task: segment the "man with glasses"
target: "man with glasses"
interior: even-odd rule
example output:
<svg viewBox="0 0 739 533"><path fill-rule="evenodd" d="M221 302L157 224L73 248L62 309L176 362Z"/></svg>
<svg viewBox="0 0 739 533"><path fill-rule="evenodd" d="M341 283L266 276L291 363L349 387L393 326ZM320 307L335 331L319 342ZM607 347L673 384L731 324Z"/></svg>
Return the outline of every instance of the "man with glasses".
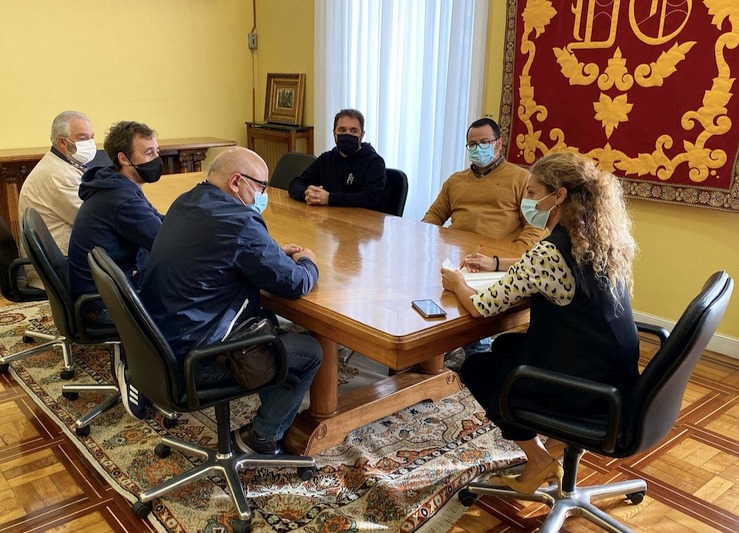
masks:
<svg viewBox="0 0 739 533"><path fill-rule="evenodd" d="M527 223L520 211L520 204L525 194L525 188L529 173L524 169L506 161L502 153L502 143L499 126L493 119L482 118L473 122L468 128L466 145L471 164L469 168L455 173L445 181L439 194L424 216L422 221L441 226L451 217L451 228L475 233L512 242L519 245L522 253L543 237L543 231Z"/></svg>
<svg viewBox="0 0 739 533"><path fill-rule="evenodd" d="M260 289L284 298L298 298L312 290L318 279L315 253L295 244L278 245L270 236L260 212L266 204L267 165L257 154L243 147L233 147L222 152L214 158L205 181L179 197L171 206L154 243L143 279L141 298L146 308L176 355L185 354L196 347L238 337L250 320L266 317L276 322L274 315L260 308ZM289 373L295 378L291 387L272 387L260 393L261 405L251 423L232 432L234 445L244 453L283 454L282 438L293 420L321 362L322 351L317 341L308 335L287 333L280 336L288 352ZM233 372L214 361L205 361L197 373L198 384L218 385L234 382Z"/></svg>
<svg viewBox="0 0 739 533"><path fill-rule="evenodd" d="M94 139L94 130L87 116L77 111L64 111L54 118L51 128L51 148L35 166L24 181L20 193L18 202L19 220L23 221L23 216L27 208L34 208L40 215L63 254L67 254L74 219L82 203L78 193L82 175L96 154L97 149ZM27 280L29 285L43 289L43 285L35 270L29 267L27 271ZM20 247L21 257L26 256L24 248Z"/></svg>
<svg viewBox="0 0 739 533"><path fill-rule="evenodd" d="M445 181L439 194L421 221L441 226L451 218L451 228L471 232L515 243L522 254L543 237L543 231L529 224L522 215L520 206L525 194L529 171L505 160L502 153L502 144L499 125L491 118L482 118L473 122L468 128L466 146L471 164L469 168L455 173ZM492 341L487 338L468 344L462 348L465 355L489 350Z"/></svg>

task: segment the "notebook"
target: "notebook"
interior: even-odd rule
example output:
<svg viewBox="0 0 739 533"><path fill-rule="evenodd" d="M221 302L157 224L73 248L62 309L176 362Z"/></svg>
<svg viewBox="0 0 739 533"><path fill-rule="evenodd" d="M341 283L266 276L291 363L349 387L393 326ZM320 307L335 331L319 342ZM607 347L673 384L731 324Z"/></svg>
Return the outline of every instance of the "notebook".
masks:
<svg viewBox="0 0 739 533"><path fill-rule="evenodd" d="M469 286L477 290L485 289L502 278L507 273L503 271L493 272L486 271L474 272L468 271L466 267L458 270L463 273L465 281ZM442 266L445 268L456 270L457 268L447 257Z"/></svg>

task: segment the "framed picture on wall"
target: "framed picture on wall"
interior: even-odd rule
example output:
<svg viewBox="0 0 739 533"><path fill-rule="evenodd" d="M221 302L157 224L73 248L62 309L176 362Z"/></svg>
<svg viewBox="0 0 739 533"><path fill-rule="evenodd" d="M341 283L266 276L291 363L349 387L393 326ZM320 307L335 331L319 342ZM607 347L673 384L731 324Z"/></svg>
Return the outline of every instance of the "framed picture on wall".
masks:
<svg viewBox="0 0 739 533"><path fill-rule="evenodd" d="M265 122L272 123L294 125L301 125L302 121L305 87L305 74L287 74L267 73L267 89L265 103Z"/></svg>

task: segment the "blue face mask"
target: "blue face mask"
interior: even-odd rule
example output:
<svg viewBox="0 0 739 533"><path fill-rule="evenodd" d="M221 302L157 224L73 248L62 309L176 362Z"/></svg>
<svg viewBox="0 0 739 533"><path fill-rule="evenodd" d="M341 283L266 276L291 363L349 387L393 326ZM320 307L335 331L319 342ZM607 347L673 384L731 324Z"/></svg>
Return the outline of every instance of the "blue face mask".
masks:
<svg viewBox="0 0 739 533"><path fill-rule="evenodd" d="M480 168L486 167L488 165L492 162L495 155L493 144L495 142L491 142L487 148L483 148L478 144L474 149L469 151L469 159L474 165Z"/></svg>
<svg viewBox="0 0 739 533"><path fill-rule="evenodd" d="M253 210L259 213L263 213L267 206L268 202L268 195L266 192L259 194L255 194L254 200L254 204L250 206Z"/></svg>
<svg viewBox="0 0 739 533"><path fill-rule="evenodd" d="M546 211L541 211L537 209L538 203L552 195L557 191L555 191L540 199L530 199L524 198L521 202L521 211L523 216L530 225L542 229L546 227L551 212L556 206L556 204L550 209Z"/></svg>

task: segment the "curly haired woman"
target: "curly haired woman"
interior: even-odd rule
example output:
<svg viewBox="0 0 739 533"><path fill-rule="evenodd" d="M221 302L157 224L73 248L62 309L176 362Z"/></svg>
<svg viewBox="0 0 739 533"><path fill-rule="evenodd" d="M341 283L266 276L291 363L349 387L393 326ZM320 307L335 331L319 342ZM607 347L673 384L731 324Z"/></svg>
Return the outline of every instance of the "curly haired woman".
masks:
<svg viewBox="0 0 739 533"><path fill-rule="evenodd" d="M515 441L526 454L527 462L519 476L501 476L502 483L519 492L532 493L544 483L556 481L560 486L563 470L557 459L564 445L549 438L545 446L536 434L503 421L499 407L499 396L504 380L515 367L526 364L612 385L626 395L638 376L639 343L629 300L632 283L632 263L636 249L620 184L612 174L602 171L590 160L568 151L546 155L531 166L526 195L521 204L522 215L532 224L550 230L550 235L538 243L519 260L493 258L477 254L464 258L469 270L495 270L501 265L508 270L506 275L492 286L478 292L467 285L459 270L441 269L444 288L454 292L464 306L474 317L485 317L501 312L523 298L530 297L530 326L526 333L504 334L495 339L490 352L468 356L461 369L462 378L487 415L500 428L504 438ZM540 386L515 399L517 404L536 405L543 409L555 409L564 403L576 405L585 418L594 407L580 398L563 396Z"/></svg>

